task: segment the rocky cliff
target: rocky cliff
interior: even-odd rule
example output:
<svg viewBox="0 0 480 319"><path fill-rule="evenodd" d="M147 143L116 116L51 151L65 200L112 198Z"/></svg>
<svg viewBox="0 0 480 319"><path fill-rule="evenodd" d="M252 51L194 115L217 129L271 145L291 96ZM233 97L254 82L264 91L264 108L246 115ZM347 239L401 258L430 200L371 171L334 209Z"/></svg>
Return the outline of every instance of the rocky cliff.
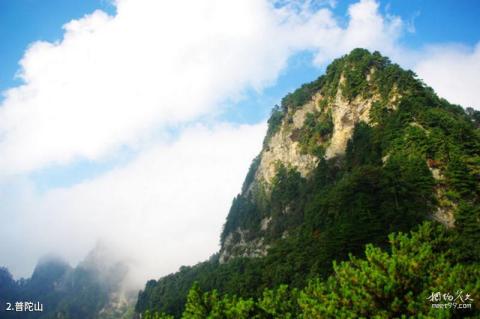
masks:
<svg viewBox="0 0 480 319"><path fill-rule="evenodd" d="M385 116L396 113L401 102L410 98L415 92L414 85L422 85L411 71L404 71L377 52L370 54L367 50L358 49L345 56L334 61L328 68L325 75L289 94L282 101L281 106L276 106L269 121L269 127L262 151L252 164L241 194L236 199L228 217L222 237L220 256L220 262L224 262L235 256L252 257L265 256L268 249L275 240L288 236L288 229L284 229L281 233L272 234L270 228L280 216L272 214L272 192L280 166L299 173L301 178L308 179L321 160L341 162L345 155L348 141L352 138L355 128L360 122L372 127L378 126ZM435 179L440 182L436 187L437 208L432 217L452 227L454 222L453 213L456 204L445 198L445 189L442 185L442 168L436 167L427 154L424 158ZM428 135L430 131L422 127L413 116L408 123L413 128L421 130ZM244 208L249 205L255 207L257 218L249 218L249 209ZM385 148L382 153L385 162L394 149ZM292 214L287 204L284 214ZM431 90L422 86L421 90Z"/></svg>

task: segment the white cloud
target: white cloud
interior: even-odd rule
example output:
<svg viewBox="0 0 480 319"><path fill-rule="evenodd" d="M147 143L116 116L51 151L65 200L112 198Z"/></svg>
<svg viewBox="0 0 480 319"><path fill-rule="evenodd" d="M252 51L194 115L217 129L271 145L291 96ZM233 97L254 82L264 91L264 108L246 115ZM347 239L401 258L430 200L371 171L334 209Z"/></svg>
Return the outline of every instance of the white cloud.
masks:
<svg viewBox="0 0 480 319"><path fill-rule="evenodd" d="M58 43L38 42L31 45L22 60L20 75L26 84L7 90L5 99L0 109L0 173L11 174L26 172L57 164L67 164L78 158L94 160L107 156L122 146L134 147L139 141L148 137L152 130L193 120L203 115L218 111L217 105L240 96L248 87L260 90L274 81L291 54L306 49L319 50L318 62L323 62L355 47L389 48L396 39L401 24L397 18L385 19L378 13L378 5L372 0L363 0L349 8L350 22L346 29L341 28L328 9L313 11L304 6L299 10L287 5L277 10L269 1L189 1L119 0L115 17L99 11L65 24L65 36Z"/></svg>
<svg viewBox="0 0 480 319"><path fill-rule="evenodd" d="M387 15L382 15L379 11L379 5L376 1L370 0L362 0L349 6L348 13L349 18L347 27L336 29L326 43L323 39L317 39L316 45L319 51L314 61L320 65L334 58L347 53L353 49L359 47L366 48L372 50L378 50L384 54L389 55L396 55L401 48L398 44L398 40L403 32L404 26L402 21L399 17Z"/></svg>
<svg viewBox="0 0 480 319"><path fill-rule="evenodd" d="M0 166L3 172L18 172L34 170L54 163L67 163L76 158L98 159L121 145L133 145L153 128L188 121L213 110L216 103L240 93L246 87L260 87L272 80L285 61L286 53L276 52L275 40L266 45L262 45L276 25L275 16L264 3L254 1L212 5L205 1L191 2L177 1L169 2L145 1L117 1L118 15L111 17L100 11L66 24L63 41L56 43L37 42L32 45L23 57L21 76L26 84L8 91L0 113L1 140L0 145Z"/></svg>
<svg viewBox="0 0 480 319"><path fill-rule="evenodd" d="M423 79L428 85L432 86L439 95L445 98L452 103L460 104L464 107L473 107L480 110L480 95L477 90L480 86L480 43L476 43L478 44L472 49L463 46L453 45L434 46L427 49L423 56L414 68L419 77Z"/></svg>
<svg viewBox="0 0 480 319"><path fill-rule="evenodd" d="M192 264L207 258L218 250L219 234L233 197L238 193L251 161L259 151L266 128L264 124L236 126L222 124L211 128L196 126L187 129L176 142L154 146L126 166L115 169L101 177L66 188L53 189L41 195L32 190L27 193L24 186L17 187L19 194L11 190L11 184L0 189L11 191L0 194L2 203L13 201L8 206L10 214L4 217L10 222L0 224L0 263L8 266L15 275L29 275L37 259L44 254L52 251L74 262L80 261L99 239L120 248L123 255L131 258L134 263L133 271L143 280L173 271L181 264Z"/></svg>

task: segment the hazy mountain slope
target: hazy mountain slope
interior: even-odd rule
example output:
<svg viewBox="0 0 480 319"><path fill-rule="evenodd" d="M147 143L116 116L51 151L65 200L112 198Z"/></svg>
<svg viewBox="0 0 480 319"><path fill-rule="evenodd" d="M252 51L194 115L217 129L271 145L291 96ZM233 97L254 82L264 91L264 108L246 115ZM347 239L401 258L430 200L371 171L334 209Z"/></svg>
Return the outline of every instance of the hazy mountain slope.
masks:
<svg viewBox="0 0 480 319"><path fill-rule="evenodd" d="M201 289L237 294L243 297L260 295L265 288L286 284L302 288L310 278L330 274L332 261L346 259L349 252L361 256L365 243L375 243L385 248L388 234L395 231L407 231L424 220L434 219L449 227L456 225L456 229L468 229L459 242L463 243L458 252L467 263L479 257L478 241L480 152L479 113L470 109L466 111L440 98L410 71L406 71L379 54L357 49L332 63L323 76L288 95L273 109L262 151L252 164L241 193L234 199L221 236L221 251L209 260L192 267L182 267L179 272L149 283L139 296L135 311L164 311L178 315L182 312L189 287L197 280Z"/></svg>
<svg viewBox="0 0 480 319"><path fill-rule="evenodd" d="M0 267L0 301L2 305L0 312L0 318L38 318L42 319L55 318L81 319L96 318L103 319L112 318L120 318L128 313L133 314L133 306L135 294L125 290L123 286L128 270L125 264L112 258L106 248L100 245L92 250L82 263L73 268L58 258L47 257L40 260L30 278L17 281L13 280L7 269ZM3 306L8 301L15 309L15 302L24 302L27 301L43 304L43 312L27 312L7 311Z"/></svg>

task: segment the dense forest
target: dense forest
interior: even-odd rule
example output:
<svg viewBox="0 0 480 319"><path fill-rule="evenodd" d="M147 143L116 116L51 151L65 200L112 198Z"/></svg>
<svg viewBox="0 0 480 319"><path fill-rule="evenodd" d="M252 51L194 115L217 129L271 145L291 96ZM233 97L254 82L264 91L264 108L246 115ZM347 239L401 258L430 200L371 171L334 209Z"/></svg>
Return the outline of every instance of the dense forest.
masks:
<svg viewBox="0 0 480 319"><path fill-rule="evenodd" d="M265 289L258 298L243 298L236 295L219 294L217 290L202 293L196 281L188 293L185 309L181 318L205 318L347 318L399 318L403 316L422 318L437 318L464 317L478 315L478 311L470 309L440 309L434 308L436 294L446 292L452 296L458 305L471 302L475 308L480 303L471 297L478 294L480 286L480 270L477 264L465 262L462 251L448 248L459 244L459 233L455 231L446 231L444 227L426 222L409 234L400 233L390 235L388 249L384 250L369 244L365 247L364 258L350 256L348 261L333 264L333 274L325 280L317 278L308 281L307 285L300 289L292 288L287 285L280 285L273 289ZM175 318L173 316L147 310L142 318L147 319Z"/></svg>
<svg viewBox="0 0 480 319"><path fill-rule="evenodd" d="M479 316L480 276L480 112L454 105L439 97L411 71L406 71L378 53L356 48L351 53L332 62L324 75L289 94L273 109L262 152L252 163L241 193L234 199L220 238L223 253L227 238L241 248L242 243L260 238L269 246L265 257L244 256L242 252L229 251L231 258L225 262L216 253L208 260L193 266L184 266L176 273L148 282L138 298L136 310L144 318L348 318L356 317L389 318L408 316L441 318ZM293 166L278 161L275 176L267 188L256 180L261 158L273 136L290 125L294 113L312 100L314 94L321 94L316 110L307 114L302 128L291 131L290 140L299 144L302 153L311 155L318 159L316 167L305 177ZM356 122L343 155L328 158L324 155L335 130L333 114L339 96L353 105L362 100L373 100L368 121ZM437 292L455 294L460 290L470 296L471 309L435 309L428 297ZM270 222L268 230L261 226L266 217ZM234 235L240 229L245 238Z"/></svg>

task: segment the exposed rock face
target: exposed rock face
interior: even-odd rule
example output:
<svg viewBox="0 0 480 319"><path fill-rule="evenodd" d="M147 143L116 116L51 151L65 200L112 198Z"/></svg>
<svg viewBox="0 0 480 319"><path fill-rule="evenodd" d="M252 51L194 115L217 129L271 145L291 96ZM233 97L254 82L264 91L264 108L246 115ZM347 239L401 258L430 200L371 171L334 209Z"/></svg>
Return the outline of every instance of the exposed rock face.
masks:
<svg viewBox="0 0 480 319"><path fill-rule="evenodd" d="M261 237L248 241L245 239L246 235L246 231L240 230L242 229L237 229L236 231L229 234L225 240L224 245L220 253L219 260L220 263L223 263L229 260L232 256L239 257L261 257L266 256L268 251L269 245L265 244L263 238ZM234 241L234 236L239 236L239 240Z"/></svg>
<svg viewBox="0 0 480 319"><path fill-rule="evenodd" d="M272 219L272 217L269 217L262 219L261 224L261 230L267 230L270 223Z"/></svg>
<svg viewBox="0 0 480 319"><path fill-rule="evenodd" d="M276 166L278 162L288 166L294 167L303 177L308 177L309 173L315 168L319 160L316 156L309 154L302 153L299 142L292 139L292 132L296 129L302 129L307 114L320 111L319 105L321 100L323 99L322 95L317 93L313 96L311 101L310 101L283 120L280 130L271 137L267 145L262 152L260 163L255 175L255 181L270 184L276 173ZM324 112L331 110L334 124L333 134L330 140L324 143L328 145L325 156L327 159L344 154L348 140L351 138L355 124L362 122L370 123L369 113L373 103L378 97L367 99L359 97L350 102L344 98L340 88L335 97L335 101Z"/></svg>
<svg viewBox="0 0 480 319"><path fill-rule="evenodd" d="M435 191L435 196L438 202L437 208L430 218L437 221L441 223L448 228L454 227L455 223L454 212L458 206L447 198L445 193L446 191L445 186L442 186L442 182L445 182L445 177L442 173L440 169L433 167L436 163L431 163L434 161L427 161L427 164L432 174L432 176L436 181L440 182Z"/></svg>
<svg viewBox="0 0 480 319"><path fill-rule="evenodd" d="M336 93L334 104L331 107L334 126L332 137L329 145L326 151L325 157L328 159L344 154L349 139L351 138L355 124L361 121L368 123L371 121L369 116L372 104L375 100L374 98L370 99L365 99L358 97L354 100L350 102L344 98L340 89Z"/></svg>
<svg viewBox="0 0 480 319"><path fill-rule="evenodd" d="M331 112L333 123L333 131L329 139L322 141L326 149L325 158L327 159L343 155L346 149L347 143L352 136L355 125L361 121L368 123L371 106L377 97L366 99L359 96L352 101L348 101L343 95L340 87L333 101L329 103L322 110L319 106L324 98L320 93L313 94L312 98L302 106L288 112L287 116L284 117L278 131L271 136L261 153L259 164L256 170L254 179L243 196L253 193L261 188L268 194L273 180L277 172L277 167L279 163L296 170L306 179L317 165L320 160L317 156L303 152L299 141L293 139L293 131L303 130L306 117L309 113L320 112ZM226 236L221 249L219 260L224 262L235 256L252 257L266 256L268 247L263 237L258 237L253 240L247 240L247 230L238 229ZM267 217L262 219L259 227L261 232L267 231L273 217Z"/></svg>
<svg viewBox="0 0 480 319"><path fill-rule="evenodd" d="M309 154L302 154L300 147L299 142L292 140L291 135L293 130L302 128L305 120L306 114L318 110L317 104L321 97L318 93L312 100L291 114L291 117L284 119L280 128L270 139L266 147L262 152L261 157L260 164L254 178L257 182L261 181L270 184L276 173L276 164L279 162L285 165L295 167L304 178L311 172L318 162L318 158Z"/></svg>
<svg viewBox="0 0 480 319"><path fill-rule="evenodd" d="M455 222L454 213L454 209L453 209L449 207L438 207L436 211L433 215L432 218L437 221L449 228L454 227Z"/></svg>
<svg viewBox="0 0 480 319"><path fill-rule="evenodd" d="M137 296L136 291L128 291L120 290L109 293L108 300L104 307L100 310L97 316L99 319L116 318L126 318L130 317L133 312L134 305Z"/></svg>

